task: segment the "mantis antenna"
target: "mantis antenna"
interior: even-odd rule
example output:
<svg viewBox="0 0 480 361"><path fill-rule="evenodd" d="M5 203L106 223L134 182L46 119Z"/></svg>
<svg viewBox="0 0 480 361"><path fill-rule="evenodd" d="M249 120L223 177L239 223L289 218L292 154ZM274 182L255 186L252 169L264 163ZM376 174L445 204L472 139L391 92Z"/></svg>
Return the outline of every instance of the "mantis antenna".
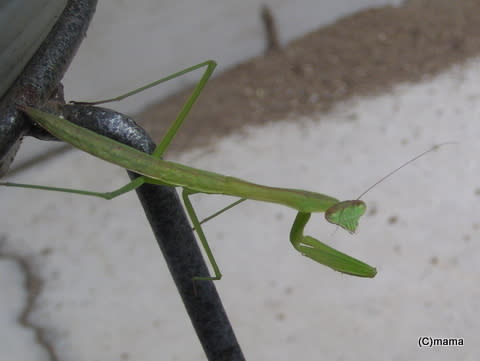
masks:
<svg viewBox="0 0 480 361"><path fill-rule="evenodd" d="M358 200L379 184L383 182L391 176L406 166L412 163L418 159L429 153L437 150L441 147L445 145L452 144L457 144L457 142L445 142L443 143L437 144L427 150L407 161L400 166L396 168L383 177L368 188L356 198Z"/></svg>
<svg viewBox="0 0 480 361"><path fill-rule="evenodd" d="M333 205L325 211L325 217L327 221L343 228L350 233L354 233L358 225L358 220L366 211L366 205L360 198L364 196L368 192L404 167L415 161L428 153L436 150L440 147L447 144L457 144L454 142L447 142L438 144L407 161L384 176L364 191L359 197L354 200L341 201Z"/></svg>

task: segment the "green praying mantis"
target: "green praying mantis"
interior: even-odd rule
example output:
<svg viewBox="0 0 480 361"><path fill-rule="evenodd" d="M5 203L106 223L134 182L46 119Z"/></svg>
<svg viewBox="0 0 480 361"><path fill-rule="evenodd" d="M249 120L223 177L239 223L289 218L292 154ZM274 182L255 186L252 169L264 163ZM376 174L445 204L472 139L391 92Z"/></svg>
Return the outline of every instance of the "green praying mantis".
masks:
<svg viewBox="0 0 480 361"><path fill-rule="evenodd" d="M90 103L75 103L92 105L117 101L187 73L206 67L204 73L167 132L152 154L148 154L76 125L60 116L27 106L18 107L40 126L59 139L97 157L142 175L119 189L103 193L83 190L4 182L0 182L0 185L73 193L104 198L108 200L135 189L145 183L163 185L183 188L182 196L186 210L208 258L214 272L214 276L195 276L193 280L220 280L222 275L205 236L201 224L213 218L240 203L248 199L279 204L292 208L298 211L290 232L290 240L294 248L303 255L321 264L348 275L371 278L376 277L376 268L337 250L304 233L304 229L312 213L325 213L326 220L352 233L357 229L359 218L366 212L366 204L359 198L376 185L401 168L438 147L438 145L413 158L381 179L355 200L340 201L324 194L298 189L280 188L260 185L237 178L195 168L161 159L216 67L214 60L208 60L117 97ZM239 200L201 221L197 217L189 197L195 193L218 194L239 197Z"/></svg>

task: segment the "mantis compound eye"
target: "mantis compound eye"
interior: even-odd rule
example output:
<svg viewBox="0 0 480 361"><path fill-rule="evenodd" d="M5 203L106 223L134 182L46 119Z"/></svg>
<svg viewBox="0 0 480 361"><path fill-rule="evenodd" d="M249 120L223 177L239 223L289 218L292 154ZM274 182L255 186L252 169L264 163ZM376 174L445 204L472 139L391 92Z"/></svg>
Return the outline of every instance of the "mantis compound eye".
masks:
<svg viewBox="0 0 480 361"><path fill-rule="evenodd" d="M353 234L358 226L358 221L361 216L365 213L366 209L366 205L363 201L359 200L350 200L348 201L343 201L336 204L329 208L325 213L325 217L327 221L331 223L339 226Z"/></svg>

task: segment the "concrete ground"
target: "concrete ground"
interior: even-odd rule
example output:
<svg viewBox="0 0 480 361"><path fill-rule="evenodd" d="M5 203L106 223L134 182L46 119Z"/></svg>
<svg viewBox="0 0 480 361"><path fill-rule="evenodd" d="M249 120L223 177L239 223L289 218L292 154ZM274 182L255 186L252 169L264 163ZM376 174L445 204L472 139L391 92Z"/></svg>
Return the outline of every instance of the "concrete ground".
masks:
<svg viewBox="0 0 480 361"><path fill-rule="evenodd" d="M475 342L480 327L476 321L479 305L477 259L479 252L479 167L475 160L478 153L480 81L480 63L474 55L468 60L438 71L420 82L402 82L368 96L350 96L332 103L326 111L300 115L285 114L283 119L245 128L198 147L170 155L171 160L269 185L309 189L344 199L353 199L391 170L435 144L451 142L400 171L363 197L369 209L354 237L326 223L321 214L313 216L306 233L377 267L378 275L373 279L360 279L337 273L297 254L287 239L295 212L285 207L249 201L204 226L225 278L216 283L247 360L475 360L478 348ZM1 199L8 212L8 222L2 222L0 275L1 299L0 337L6 346L0 348L0 359L38 360L202 360L203 354L134 194L108 202L70 195L2 188ZM123 170L75 151L58 157L46 167L44 163L17 174L10 180L108 191L126 182ZM221 197L200 195L194 200L198 213L208 215L229 201ZM464 346L419 348L419 337L449 338L464 341ZM35 341L35 330L43 336L41 342Z"/></svg>

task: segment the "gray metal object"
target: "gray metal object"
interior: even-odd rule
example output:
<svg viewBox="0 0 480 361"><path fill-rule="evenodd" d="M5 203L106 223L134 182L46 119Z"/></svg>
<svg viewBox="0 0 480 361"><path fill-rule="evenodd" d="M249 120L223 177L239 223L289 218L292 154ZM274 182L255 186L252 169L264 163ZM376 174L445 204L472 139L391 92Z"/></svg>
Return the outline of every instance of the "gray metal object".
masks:
<svg viewBox="0 0 480 361"><path fill-rule="evenodd" d="M55 93L65 72L85 35L87 28L95 10L96 0L71 0L66 6L59 19L35 54L29 61L23 71L4 95L0 102L0 178L6 173L20 145L22 137L31 133L33 129L28 121L16 110L16 104L23 104L40 107ZM40 132L36 136L41 137L45 133Z"/></svg>
<svg viewBox="0 0 480 361"><path fill-rule="evenodd" d="M48 34L59 18L68 0L3 0L0 5L0 24L2 24L2 30L0 34L0 98L12 84L21 72L26 64L45 39Z"/></svg>

